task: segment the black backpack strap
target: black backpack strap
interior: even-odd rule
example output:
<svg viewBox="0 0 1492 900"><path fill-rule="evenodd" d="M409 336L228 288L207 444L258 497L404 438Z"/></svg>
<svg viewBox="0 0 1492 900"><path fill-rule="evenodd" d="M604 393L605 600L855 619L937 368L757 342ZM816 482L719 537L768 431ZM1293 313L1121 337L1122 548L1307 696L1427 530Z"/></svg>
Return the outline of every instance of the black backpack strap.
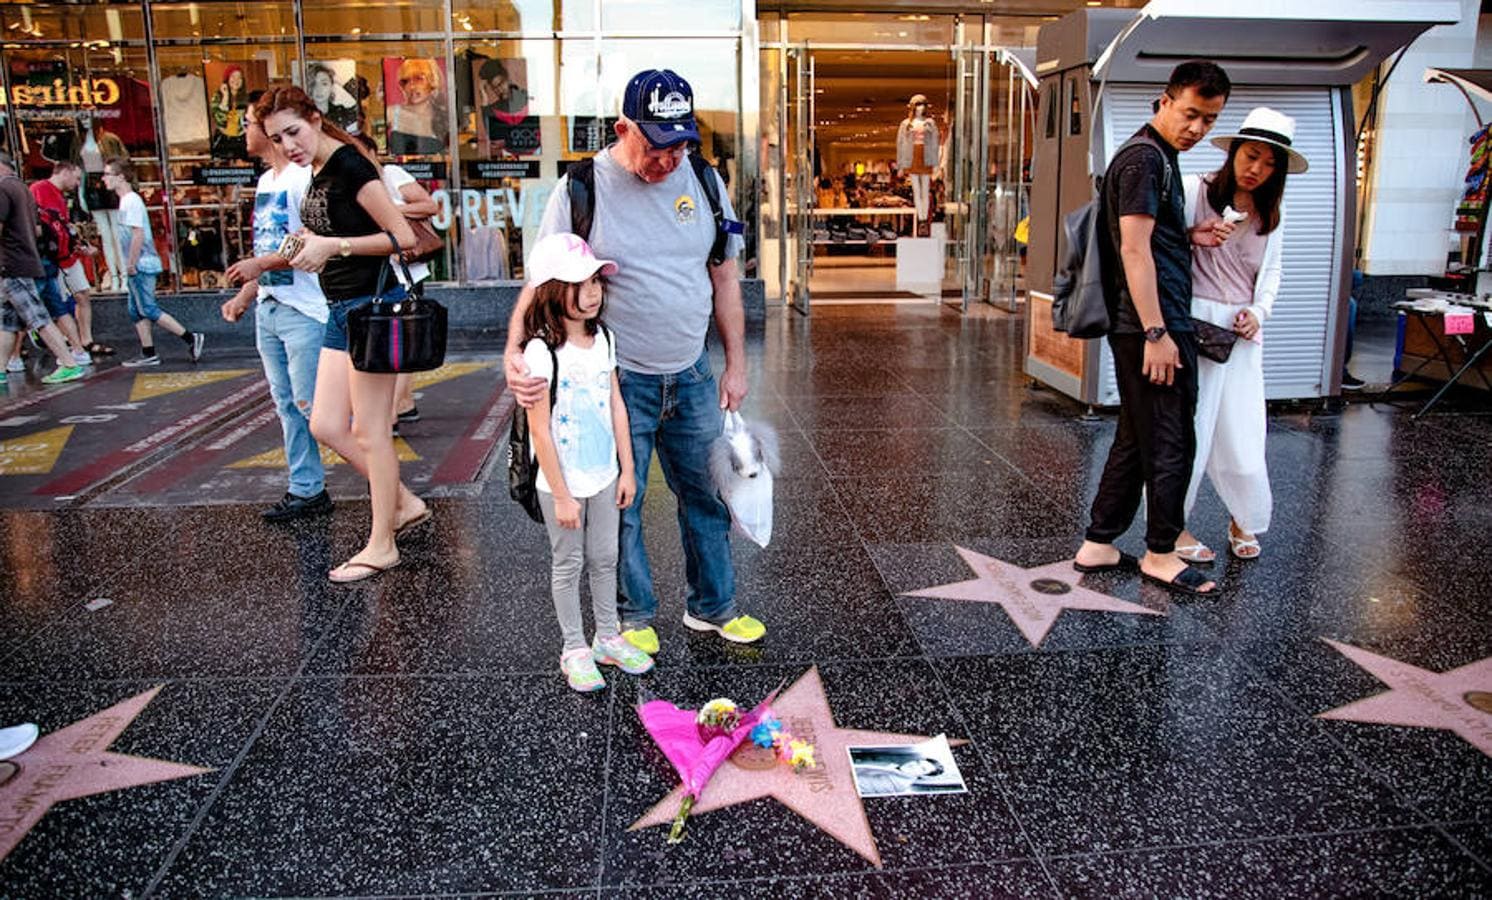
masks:
<svg viewBox="0 0 1492 900"><path fill-rule="evenodd" d="M550 414L553 415L555 402L557 398L558 368L557 354L553 346L546 340L545 345L551 357L552 371L550 382Z"/></svg>
<svg viewBox="0 0 1492 900"><path fill-rule="evenodd" d="M1131 148L1140 147L1149 147L1161 158L1163 169L1163 181L1159 199L1161 204L1167 204L1171 201L1174 175L1168 154L1157 144L1149 138L1136 136L1125 142L1115 153L1113 159L1110 163L1110 167L1119 160L1120 155Z"/></svg>
<svg viewBox="0 0 1492 900"><path fill-rule="evenodd" d="M726 251L730 235L743 233L744 228L743 224L725 217L715 170L699 153L691 152L688 156L691 166L711 209L716 228L716 237L709 256L709 264L716 267L726 260Z"/></svg>
<svg viewBox="0 0 1492 900"><path fill-rule="evenodd" d="M593 157L571 164L566 171L567 188L571 214L571 232L588 241L594 217L594 166Z"/></svg>

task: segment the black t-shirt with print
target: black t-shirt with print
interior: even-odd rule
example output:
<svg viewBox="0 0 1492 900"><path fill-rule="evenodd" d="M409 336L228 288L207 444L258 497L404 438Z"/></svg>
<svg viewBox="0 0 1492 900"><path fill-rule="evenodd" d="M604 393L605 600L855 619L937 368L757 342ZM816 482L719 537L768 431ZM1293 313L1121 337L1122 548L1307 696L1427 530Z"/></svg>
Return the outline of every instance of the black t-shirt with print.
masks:
<svg viewBox="0 0 1492 900"><path fill-rule="evenodd" d="M1102 193L1106 227L1103 273L1115 333L1138 333L1144 330L1128 289L1119 251L1120 217L1127 215L1146 215L1156 220L1150 243L1156 272L1159 306L1167 330L1175 332L1192 332L1190 312L1192 291L1191 250L1186 218L1184 192L1176 150L1148 123L1134 135L1144 143L1130 145L1115 156L1104 179ZM1171 185L1164 186L1166 166L1161 154L1169 158Z"/></svg>
<svg viewBox="0 0 1492 900"><path fill-rule="evenodd" d="M314 234L338 238L353 238L381 232L380 226L357 201L357 193L367 182L380 182L379 170L352 145L343 145L336 150L313 177L302 206L301 215L304 225ZM357 256L341 257L333 254L320 274L320 285L327 299L334 302L373 295L378 289L379 278L388 256Z"/></svg>

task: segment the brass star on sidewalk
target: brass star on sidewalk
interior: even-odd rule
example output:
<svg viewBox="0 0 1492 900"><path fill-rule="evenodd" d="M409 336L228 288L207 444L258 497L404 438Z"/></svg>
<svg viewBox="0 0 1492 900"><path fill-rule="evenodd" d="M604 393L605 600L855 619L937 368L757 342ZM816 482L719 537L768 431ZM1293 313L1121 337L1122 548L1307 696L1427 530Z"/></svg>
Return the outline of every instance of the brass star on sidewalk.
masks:
<svg viewBox="0 0 1492 900"><path fill-rule="evenodd" d="M847 746L879 746L916 744L930 739L924 736L845 729L836 726L817 670L814 666L777 697L771 709L790 733L815 745L816 766L799 773L777 762L770 751L758 751L749 742L718 770L693 808L692 816L762 798L773 797L880 869L881 858L850 769ZM684 794L678 787L633 824L628 831L671 823ZM968 743L962 740L949 740L951 746Z"/></svg>
<svg viewBox="0 0 1492 900"><path fill-rule="evenodd" d="M32 747L12 760L20 770L0 788L0 860L4 859L55 803L141 785L204 774L213 770L181 764L108 752L108 748L159 692L159 686L39 739Z"/></svg>
<svg viewBox="0 0 1492 900"><path fill-rule="evenodd" d="M1319 718L1414 727L1435 728L1452 731L1488 756L1492 756L1492 706L1487 701L1492 692L1492 656L1443 673L1435 673L1340 642L1322 639L1392 689L1320 714Z"/></svg>
<svg viewBox="0 0 1492 900"><path fill-rule="evenodd" d="M1143 615L1164 615L1159 611L1078 586L1071 559L1027 569L956 546L958 553L977 575L975 579L906 592L903 596L947 599L996 604L1003 608L1032 646L1039 646L1063 609L1128 613Z"/></svg>

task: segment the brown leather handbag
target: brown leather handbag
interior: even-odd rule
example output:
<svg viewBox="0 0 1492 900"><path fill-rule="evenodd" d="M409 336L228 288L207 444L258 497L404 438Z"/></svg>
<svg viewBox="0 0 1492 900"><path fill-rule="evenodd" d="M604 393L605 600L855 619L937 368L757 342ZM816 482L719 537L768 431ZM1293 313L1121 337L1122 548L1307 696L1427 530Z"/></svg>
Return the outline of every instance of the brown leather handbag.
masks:
<svg viewBox="0 0 1492 900"><path fill-rule="evenodd" d="M401 252L401 257L406 264L429 261L439 254L444 247L444 240L434 229L427 218L405 218L413 232L416 240L416 247Z"/></svg>

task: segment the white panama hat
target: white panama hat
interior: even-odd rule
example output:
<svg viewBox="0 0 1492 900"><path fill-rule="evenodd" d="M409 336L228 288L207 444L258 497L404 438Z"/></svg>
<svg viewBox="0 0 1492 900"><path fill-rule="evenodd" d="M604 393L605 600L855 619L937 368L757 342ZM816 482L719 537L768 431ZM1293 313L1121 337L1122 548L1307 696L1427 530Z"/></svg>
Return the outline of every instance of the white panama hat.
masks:
<svg viewBox="0 0 1492 900"><path fill-rule="evenodd" d="M1281 148L1288 157L1287 173L1300 174L1308 171L1308 160L1291 146L1296 126L1295 120L1289 116L1267 107L1256 107L1250 111L1236 132L1216 136L1211 139L1212 144L1225 152L1229 151L1233 142L1241 140L1262 142Z"/></svg>

